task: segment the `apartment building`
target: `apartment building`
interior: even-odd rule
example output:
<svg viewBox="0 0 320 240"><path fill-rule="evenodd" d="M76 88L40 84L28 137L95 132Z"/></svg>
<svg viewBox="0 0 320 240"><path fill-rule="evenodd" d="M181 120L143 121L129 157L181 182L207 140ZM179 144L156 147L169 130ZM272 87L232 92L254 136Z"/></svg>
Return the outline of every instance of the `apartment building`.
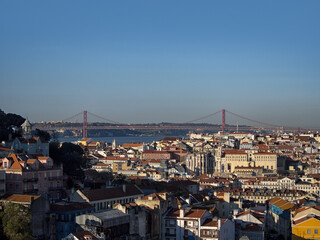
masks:
<svg viewBox="0 0 320 240"><path fill-rule="evenodd" d="M295 210L293 214L292 215L292 238L293 240L304 239L320 239L320 208L319 206L315 206L313 207L301 207Z"/></svg>
<svg viewBox="0 0 320 240"><path fill-rule="evenodd" d="M15 194L30 194L41 195L49 198L58 199L61 195L63 188L63 170L62 165L58 166L53 164L53 160L49 157L34 155L16 154L12 154L7 157L2 159L2 166L6 173L6 192L9 194L17 193Z"/></svg>
<svg viewBox="0 0 320 240"><path fill-rule="evenodd" d="M216 173L222 172L233 173L237 167L247 168L248 167L262 167L265 173L266 172L276 173L277 169L277 163L278 157L276 153L272 153L258 152L241 150L233 149L228 149L224 150L218 149L215 158L216 162L215 171Z"/></svg>
<svg viewBox="0 0 320 240"><path fill-rule="evenodd" d="M292 235L291 220L291 212L295 210L296 206L293 204L281 198L273 198L268 201L267 208L267 212L266 216L265 225L266 232L271 239L279 237L281 237L286 240L287 240L291 239Z"/></svg>
<svg viewBox="0 0 320 240"><path fill-rule="evenodd" d="M162 239L169 240L173 239L178 240L187 238L191 239L200 239L201 226L208 220L212 219L212 214L206 210L202 209L180 209L176 210L173 210L164 215L164 222L162 232Z"/></svg>
<svg viewBox="0 0 320 240"><path fill-rule="evenodd" d="M115 187L103 189L83 190L78 190L70 195L70 200L73 202L87 202L94 206L96 212L101 211L107 209L111 209L115 203L126 203L133 202L137 199L141 198L143 196L143 192L139 188L134 185L124 185L121 187Z"/></svg>

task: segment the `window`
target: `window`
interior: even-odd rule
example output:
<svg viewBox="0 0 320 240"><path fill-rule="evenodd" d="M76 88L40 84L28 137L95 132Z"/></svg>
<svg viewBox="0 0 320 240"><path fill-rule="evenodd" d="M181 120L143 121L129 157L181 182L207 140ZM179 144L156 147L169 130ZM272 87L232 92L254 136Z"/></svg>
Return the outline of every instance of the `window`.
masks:
<svg viewBox="0 0 320 240"><path fill-rule="evenodd" d="M311 229L307 229L307 234L311 234Z"/></svg>
<svg viewBox="0 0 320 240"><path fill-rule="evenodd" d="M314 229L314 234L318 234L318 229Z"/></svg>

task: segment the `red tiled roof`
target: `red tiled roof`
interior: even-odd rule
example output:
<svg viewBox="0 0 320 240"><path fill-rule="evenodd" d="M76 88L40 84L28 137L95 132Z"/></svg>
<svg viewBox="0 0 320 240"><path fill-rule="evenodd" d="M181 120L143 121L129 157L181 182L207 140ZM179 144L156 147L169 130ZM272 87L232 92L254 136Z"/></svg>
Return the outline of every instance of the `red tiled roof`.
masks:
<svg viewBox="0 0 320 240"><path fill-rule="evenodd" d="M308 221L313 218L319 221L320 221L320 217L318 216L307 216L302 218L301 218L295 221L293 221L294 225L297 225L303 222Z"/></svg>
<svg viewBox="0 0 320 240"><path fill-rule="evenodd" d="M254 231L252 232L262 231L262 227L257 224L253 223L247 225L243 228L242 229L242 230L247 231Z"/></svg>
<svg viewBox="0 0 320 240"><path fill-rule="evenodd" d="M124 148L134 148L139 147L143 145L143 143L125 143L121 146Z"/></svg>
<svg viewBox="0 0 320 240"><path fill-rule="evenodd" d="M154 193L152 194L150 194L146 196L142 197L142 200L149 200L150 197L152 197L152 200L160 200L158 201L163 200L158 194Z"/></svg>
<svg viewBox="0 0 320 240"><path fill-rule="evenodd" d="M106 164L98 162L99 163L97 163L93 166L108 166L108 164Z"/></svg>
<svg viewBox="0 0 320 240"><path fill-rule="evenodd" d="M12 149L5 147L0 146L0 151L7 151L9 152L14 151Z"/></svg>
<svg viewBox="0 0 320 240"><path fill-rule="evenodd" d="M280 198L273 198L269 200L269 204L270 203L284 210L288 210L294 207L295 205L287 201Z"/></svg>
<svg viewBox="0 0 320 240"><path fill-rule="evenodd" d="M166 151L162 151L150 150L146 150L142 153L146 153L159 154L168 154L170 153Z"/></svg>
<svg viewBox="0 0 320 240"><path fill-rule="evenodd" d="M202 225L203 226L214 227L218 227L218 220L211 219L207 219Z"/></svg>
<svg viewBox="0 0 320 240"><path fill-rule="evenodd" d="M241 155L247 155L247 153L246 152L242 150L231 149L227 149L223 151L225 152L225 154Z"/></svg>
<svg viewBox="0 0 320 240"><path fill-rule="evenodd" d="M13 194L11 195L6 198L2 199L3 200L11 202L27 203L31 203L32 197L35 200L36 199L40 197L41 196L31 195L15 194Z"/></svg>
<svg viewBox="0 0 320 240"><path fill-rule="evenodd" d="M262 152L258 153L254 153L254 155L278 155L276 153Z"/></svg>
<svg viewBox="0 0 320 240"><path fill-rule="evenodd" d="M9 169L12 170L22 170L23 168L20 163L20 161L16 160L16 162L15 160Z"/></svg>
<svg viewBox="0 0 320 240"><path fill-rule="evenodd" d="M206 210L202 209L190 209L190 210L185 212L184 218L200 218L205 214ZM180 215L180 210L175 210L177 211L174 211L168 214L168 216L177 217L181 216Z"/></svg>
<svg viewBox="0 0 320 240"><path fill-rule="evenodd" d="M87 240L89 236L90 237L91 237L92 240L98 240L98 238L94 236L91 232L87 231L84 231L80 232L72 233L77 239L82 240Z"/></svg>

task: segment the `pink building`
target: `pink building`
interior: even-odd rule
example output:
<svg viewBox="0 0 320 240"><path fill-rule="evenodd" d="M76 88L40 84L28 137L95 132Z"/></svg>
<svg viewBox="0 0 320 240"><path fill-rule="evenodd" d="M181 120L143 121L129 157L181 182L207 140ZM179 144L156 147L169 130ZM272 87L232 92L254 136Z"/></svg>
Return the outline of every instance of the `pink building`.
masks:
<svg viewBox="0 0 320 240"><path fill-rule="evenodd" d="M8 157L1 159L2 163L2 167L6 172L6 193L11 194L28 194L41 195L50 198L56 199L61 196L61 192L63 188L63 170L62 166L58 167L53 164L53 160L49 157L31 155L17 154L10 154Z"/></svg>
<svg viewBox="0 0 320 240"><path fill-rule="evenodd" d="M172 159L172 153L167 151L163 151L149 150L145 150L143 153L143 160L153 160L151 159L159 160L168 159Z"/></svg>

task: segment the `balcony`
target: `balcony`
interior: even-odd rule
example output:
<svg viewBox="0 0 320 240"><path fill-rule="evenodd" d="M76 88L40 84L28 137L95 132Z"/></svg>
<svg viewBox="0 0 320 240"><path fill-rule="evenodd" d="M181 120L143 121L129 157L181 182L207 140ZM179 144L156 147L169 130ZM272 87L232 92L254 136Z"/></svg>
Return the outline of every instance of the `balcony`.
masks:
<svg viewBox="0 0 320 240"><path fill-rule="evenodd" d="M176 233L174 233L166 232L165 235L167 237L176 237Z"/></svg>
<svg viewBox="0 0 320 240"><path fill-rule="evenodd" d="M61 186L57 187L59 186L55 187L49 187L49 191L58 191L63 189L63 187Z"/></svg>
<svg viewBox="0 0 320 240"><path fill-rule="evenodd" d="M176 228L176 224L174 223L172 224L166 223L165 227L168 228Z"/></svg>
<svg viewBox="0 0 320 240"><path fill-rule="evenodd" d="M38 189L27 189L22 192L25 194L34 194L38 193Z"/></svg>
<svg viewBox="0 0 320 240"><path fill-rule="evenodd" d="M51 176L53 177L48 177L48 180L52 181L57 180L62 180L62 176Z"/></svg>
<svg viewBox="0 0 320 240"><path fill-rule="evenodd" d="M25 178L24 177L23 182L37 182L38 180L38 178Z"/></svg>

